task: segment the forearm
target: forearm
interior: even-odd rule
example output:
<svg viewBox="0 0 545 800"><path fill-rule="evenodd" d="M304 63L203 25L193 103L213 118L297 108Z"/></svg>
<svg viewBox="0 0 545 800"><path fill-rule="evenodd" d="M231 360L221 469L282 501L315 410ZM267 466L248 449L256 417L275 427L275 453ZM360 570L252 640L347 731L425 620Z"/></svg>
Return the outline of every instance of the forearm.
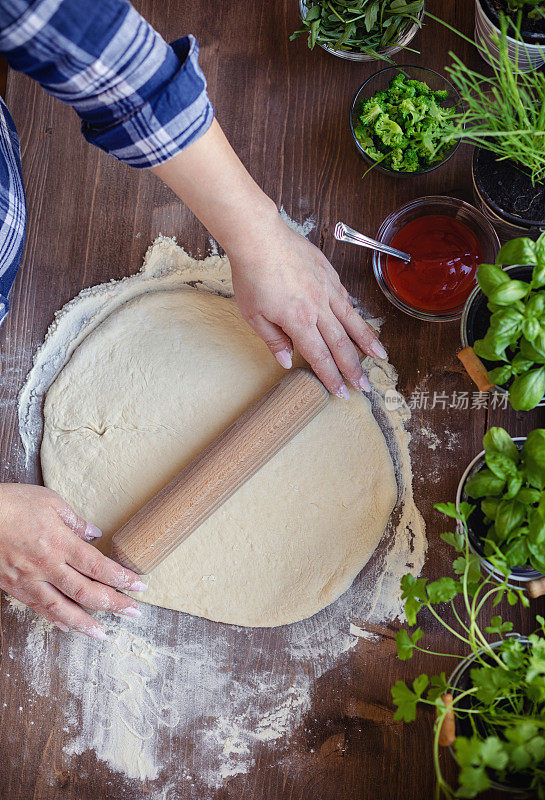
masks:
<svg viewBox="0 0 545 800"><path fill-rule="evenodd" d="M259 241L264 239L267 231L277 223L278 216L275 204L259 187L245 168L232 148L216 119L207 132L196 141L168 161L152 168L152 172L164 181L201 221L228 254L255 247Z"/></svg>

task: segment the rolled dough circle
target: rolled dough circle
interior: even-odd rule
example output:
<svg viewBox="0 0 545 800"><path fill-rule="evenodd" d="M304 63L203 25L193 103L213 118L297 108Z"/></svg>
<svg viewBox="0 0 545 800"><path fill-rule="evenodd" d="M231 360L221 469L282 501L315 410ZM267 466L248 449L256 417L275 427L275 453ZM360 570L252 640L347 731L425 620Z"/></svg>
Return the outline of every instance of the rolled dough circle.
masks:
<svg viewBox="0 0 545 800"><path fill-rule="evenodd" d="M41 458L45 484L62 495L78 514L104 531L99 547L108 554L112 534L285 373L263 343L243 321L235 301L189 287L185 290L148 292L118 308L83 340L46 394ZM368 400L355 391L348 402L333 397L328 407L147 577L148 589L140 598L149 603L228 623L247 626L276 626L307 618L332 602L347 589L375 550L396 502L397 489L392 460Z"/></svg>

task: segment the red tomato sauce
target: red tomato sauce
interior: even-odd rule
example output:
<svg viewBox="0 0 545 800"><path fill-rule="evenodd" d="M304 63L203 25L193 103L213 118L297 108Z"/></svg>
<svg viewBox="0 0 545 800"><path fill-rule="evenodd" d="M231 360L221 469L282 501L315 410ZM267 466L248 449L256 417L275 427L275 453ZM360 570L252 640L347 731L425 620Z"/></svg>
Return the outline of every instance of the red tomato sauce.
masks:
<svg viewBox="0 0 545 800"><path fill-rule="evenodd" d="M476 236L465 224L454 218L442 215L430 215L420 217L408 223L398 232L390 243L394 247L411 255L411 263L406 263L394 257L387 256L387 278L393 291L410 306L427 311L439 311L457 308L463 304L475 285L477 268L482 260L482 249Z"/></svg>

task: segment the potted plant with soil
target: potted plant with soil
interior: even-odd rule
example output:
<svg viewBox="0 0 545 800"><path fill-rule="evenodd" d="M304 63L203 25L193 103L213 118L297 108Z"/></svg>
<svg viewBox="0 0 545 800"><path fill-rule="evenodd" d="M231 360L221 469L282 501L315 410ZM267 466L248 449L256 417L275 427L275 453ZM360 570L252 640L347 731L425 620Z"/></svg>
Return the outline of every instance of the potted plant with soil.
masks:
<svg viewBox="0 0 545 800"><path fill-rule="evenodd" d="M509 586L516 588L528 587L530 594L535 597L539 593L545 575L545 429L535 429L526 437L511 438L503 428L493 426L483 437L484 450L466 468L459 485L456 500L456 507L469 500L475 501L475 508L466 522L470 547L478 556L484 569L499 580L508 575Z"/></svg>
<svg viewBox="0 0 545 800"><path fill-rule="evenodd" d="M425 0L342 0L300 0L301 27L291 34L290 41L307 34L308 47L312 50L317 44L330 53L344 59L356 61L384 60L391 62L391 56L400 50L405 49L421 27Z"/></svg>
<svg viewBox="0 0 545 800"><path fill-rule="evenodd" d="M486 607L497 605L505 596L511 604L521 601L526 607L529 603L522 592L508 588L507 579L497 581L481 574L479 560L469 549L466 521L473 508L463 502L458 509L451 503L436 505L437 509L456 520L463 530L444 534L442 538L453 547L457 555L453 563L455 577L446 576L432 582L406 574L402 580L402 590L408 624L415 627L419 615L425 608L452 635L468 648L469 655L433 652L421 646L422 630L418 627L411 633L402 627L396 637L399 658L408 661L416 650L437 656L458 659L459 663L448 679L444 672L431 677L422 673L409 685L399 680L391 690L396 708L395 719L410 722L415 719L418 705L434 707L437 715L434 731L433 750L437 783L436 798L473 798L490 789L506 792L513 796L545 799L545 619L537 614L535 632L526 638L513 633L513 624L496 614L481 622ZM458 787L451 786L442 772L441 746L449 746L458 767Z"/></svg>
<svg viewBox="0 0 545 800"><path fill-rule="evenodd" d="M451 54L453 63L445 69L462 99L465 108L455 115L452 122L459 126L446 135L448 140L463 140L476 146L472 166L474 194L476 204L494 225L503 241L518 236L538 237L545 225L545 75L541 72L522 73L517 60L512 64L509 54L505 20L503 19L497 57L492 56L486 46L477 45L478 50L491 56L492 74L484 75L470 69L457 55ZM467 41L474 44L469 38L462 36Z"/></svg>
<svg viewBox="0 0 545 800"><path fill-rule="evenodd" d="M535 242L529 238L520 238L510 241L500 249L495 264L481 264L477 271L478 286L468 298L462 317L461 332L462 343L466 349L472 348L486 368L490 386L497 386L508 392L509 400L514 409L526 411L543 404L545 392L545 233Z"/></svg>
<svg viewBox="0 0 545 800"><path fill-rule="evenodd" d="M545 62L545 0L475 0L475 40L486 47L493 55L497 56L496 42L500 35L502 15L511 23L508 38L509 51L513 60L518 57L519 68L525 71L540 68ZM486 54L482 55L488 61Z"/></svg>

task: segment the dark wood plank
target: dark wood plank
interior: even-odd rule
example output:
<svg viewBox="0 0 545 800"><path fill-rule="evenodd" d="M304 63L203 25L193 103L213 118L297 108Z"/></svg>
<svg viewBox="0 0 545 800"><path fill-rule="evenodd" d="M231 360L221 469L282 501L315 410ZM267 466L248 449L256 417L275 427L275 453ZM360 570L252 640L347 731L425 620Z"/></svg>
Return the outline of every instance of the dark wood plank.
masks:
<svg viewBox="0 0 545 800"><path fill-rule="evenodd" d="M219 120L245 164L268 193L298 221L314 214L317 223L311 237L334 263L351 293L361 299L369 312L384 319L383 337L404 393L473 391L455 356L459 341L458 324L430 325L412 320L393 309L375 284L368 256L358 249L333 243L332 227L339 218L373 235L384 217L403 202L425 194L451 194L471 201L468 148L462 148L444 168L417 178L393 180L377 173L361 180L363 165L353 148L347 123L349 104L359 84L381 65L347 63L320 51L310 53L303 40L290 44L287 36L298 25L297 0L179 4L170 0L139 0L138 7L169 40L191 30L201 42L201 59ZM73 112L47 96L25 77L11 73L6 97L20 131L29 209L29 231L24 261L12 297L12 311L0 333L0 480L40 480L38 463L27 473L22 466L16 423L16 397L35 351L55 311L84 287L137 270L149 243L160 233L175 235L193 254L207 250L207 232L164 186L147 173L129 170L85 143ZM316 681L310 710L289 742L256 745L254 767L213 792L202 783L186 784L178 777L180 763L203 775L208 765L191 736L164 739L178 766L161 779L174 787L164 800L347 800L361 798L423 800L434 796L430 738L432 719L425 715L411 728L393 724L389 687L398 679L451 666L422 655L405 664L395 659L395 625L380 628L380 643L362 642ZM0 631L0 721L3 733L0 742L0 797L10 800L142 799L158 787L123 780L89 752L79 757L77 770L68 770L62 750L65 740L63 708L69 697L60 677L51 695L37 696L28 688L21 649L28 627L3 608ZM453 498L460 473L478 450L487 424L503 424L513 433L523 433L544 421L541 410L522 416L509 411L455 410L439 406L415 409L411 424L416 499L428 523L429 555L424 574L438 576L448 567L448 553L438 537L445 524L432 509L433 502ZM292 671L280 631L252 632L229 629L230 670L235 684L260 660L286 676ZM402 54L398 60L443 69L450 48L477 65L478 61L467 45L431 22L414 42L423 52ZM170 644L200 640L213 643L218 626L157 609L157 626L168 626ZM471 35L473 4L440 1L431 9ZM428 619L423 623L430 648L453 647L439 628ZM518 612L510 612L517 628L526 628Z"/></svg>

